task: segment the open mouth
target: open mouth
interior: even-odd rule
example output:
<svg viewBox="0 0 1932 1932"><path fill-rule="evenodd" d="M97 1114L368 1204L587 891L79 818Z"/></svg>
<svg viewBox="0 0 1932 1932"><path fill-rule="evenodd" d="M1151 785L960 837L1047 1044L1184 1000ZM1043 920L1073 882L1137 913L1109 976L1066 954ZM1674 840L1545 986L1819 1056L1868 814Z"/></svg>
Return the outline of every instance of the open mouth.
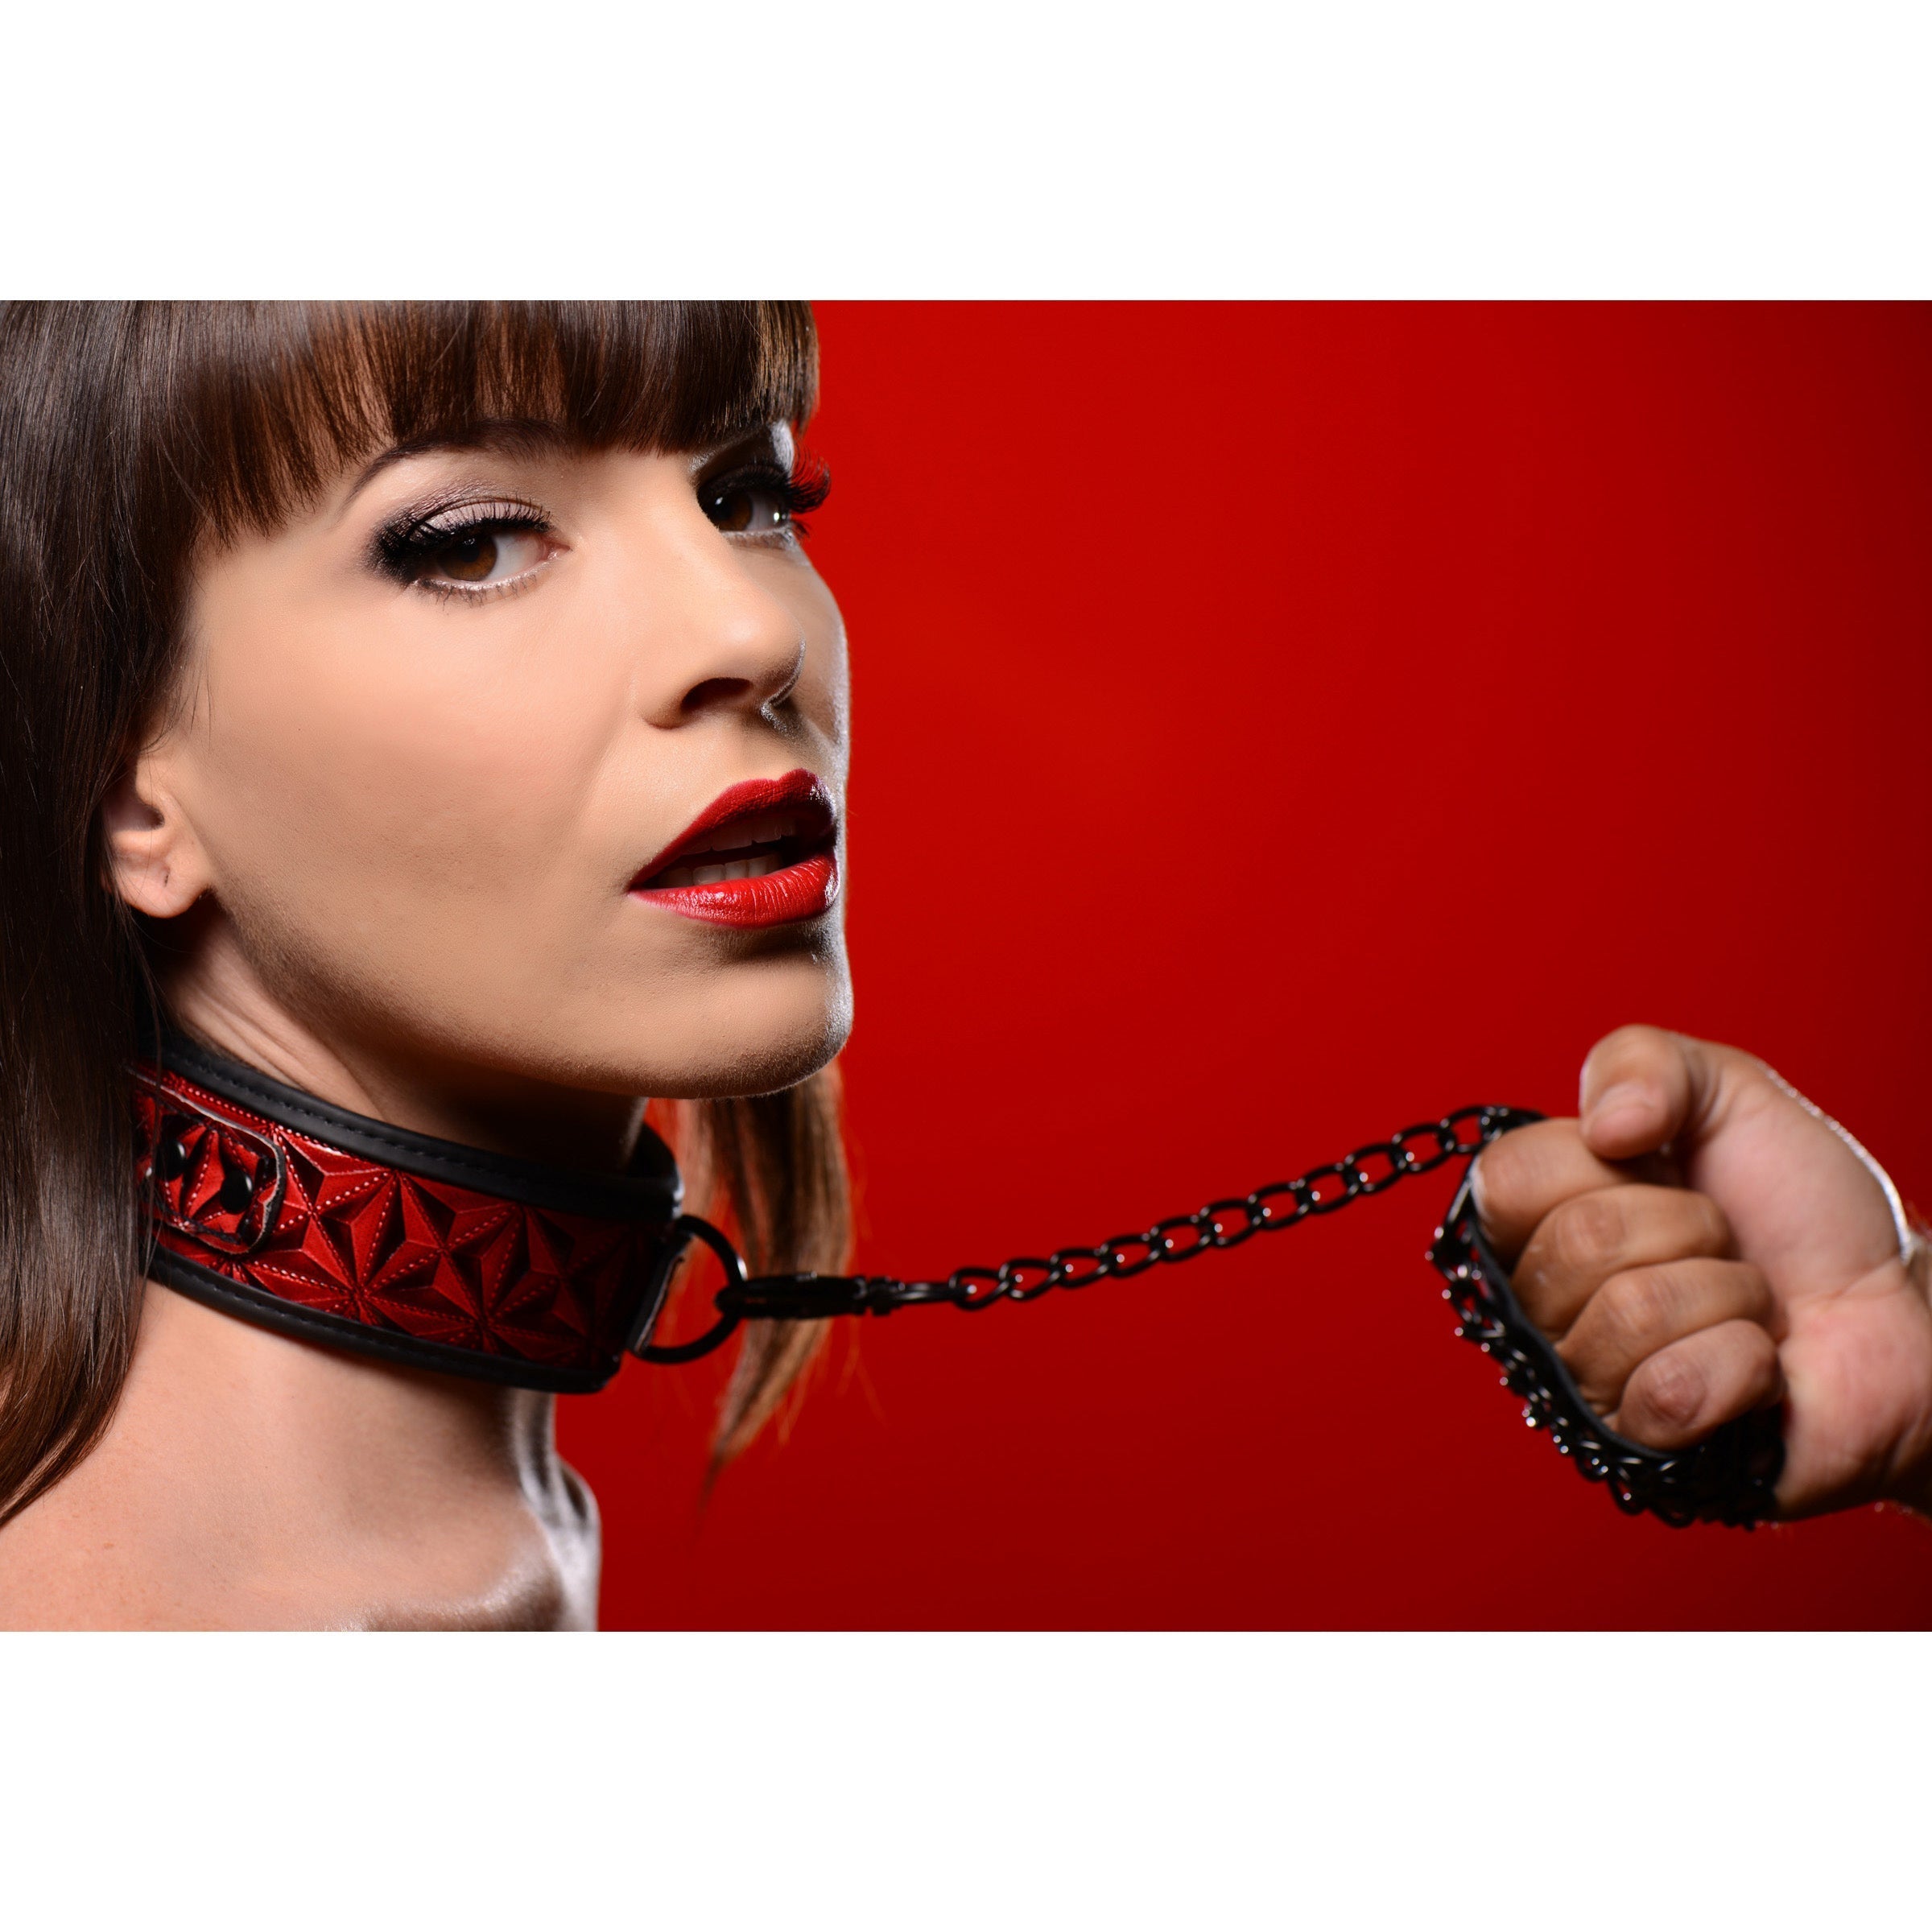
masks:
<svg viewBox="0 0 1932 1932"><path fill-rule="evenodd" d="M817 776L800 768L776 780L750 780L729 787L671 844L650 861L630 887L630 894L650 904L709 923L740 926L763 926L815 917L828 910L837 895L836 818L829 793Z"/></svg>

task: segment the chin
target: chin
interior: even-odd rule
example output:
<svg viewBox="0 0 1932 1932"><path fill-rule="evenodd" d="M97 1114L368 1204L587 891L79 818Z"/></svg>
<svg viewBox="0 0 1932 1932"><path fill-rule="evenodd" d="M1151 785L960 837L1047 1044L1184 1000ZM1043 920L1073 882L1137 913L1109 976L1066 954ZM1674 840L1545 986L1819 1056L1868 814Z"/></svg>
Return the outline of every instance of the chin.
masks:
<svg viewBox="0 0 1932 1932"><path fill-rule="evenodd" d="M720 1099L770 1093L795 1085L825 1067L845 1045L853 1023L850 980L841 952L835 960L797 960L780 969L766 961L755 975L718 975L703 997L683 1008L673 1025L660 1009L648 1024L634 1090L663 1098Z"/></svg>

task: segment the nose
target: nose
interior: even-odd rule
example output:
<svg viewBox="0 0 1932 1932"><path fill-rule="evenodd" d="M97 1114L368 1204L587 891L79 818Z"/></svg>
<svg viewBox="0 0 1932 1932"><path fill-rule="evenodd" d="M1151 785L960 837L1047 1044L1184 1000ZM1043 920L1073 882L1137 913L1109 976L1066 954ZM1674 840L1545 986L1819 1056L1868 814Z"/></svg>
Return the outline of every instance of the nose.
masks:
<svg viewBox="0 0 1932 1932"><path fill-rule="evenodd" d="M650 647L640 655L638 707L650 722L668 729L715 712L737 711L752 715L785 700L805 668L806 637L800 619L723 535L698 510L654 551L647 586Z"/></svg>

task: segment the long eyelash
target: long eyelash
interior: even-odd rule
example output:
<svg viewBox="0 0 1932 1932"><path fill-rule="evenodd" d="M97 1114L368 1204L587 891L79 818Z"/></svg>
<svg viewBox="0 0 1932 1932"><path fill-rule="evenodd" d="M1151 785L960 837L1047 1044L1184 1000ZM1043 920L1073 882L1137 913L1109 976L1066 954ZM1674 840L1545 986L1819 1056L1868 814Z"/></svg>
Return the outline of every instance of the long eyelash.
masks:
<svg viewBox="0 0 1932 1932"><path fill-rule="evenodd" d="M795 524L800 516L819 510L828 498L832 484L829 469L824 460L814 455L802 455L791 475L786 479L782 493L789 512Z"/></svg>
<svg viewBox="0 0 1932 1932"><path fill-rule="evenodd" d="M751 486L767 490L784 507L790 529L800 537L810 535L810 527L803 519L824 506L830 493L832 480L825 461L814 455L802 454L791 471L774 463L753 463L716 477L702 486L705 493L722 492L731 488Z"/></svg>
<svg viewBox="0 0 1932 1932"><path fill-rule="evenodd" d="M377 531L371 543L371 563L404 585L414 584L425 561L438 550L472 532L517 531L545 535L552 527L548 518L533 506L510 500L458 502L414 506Z"/></svg>

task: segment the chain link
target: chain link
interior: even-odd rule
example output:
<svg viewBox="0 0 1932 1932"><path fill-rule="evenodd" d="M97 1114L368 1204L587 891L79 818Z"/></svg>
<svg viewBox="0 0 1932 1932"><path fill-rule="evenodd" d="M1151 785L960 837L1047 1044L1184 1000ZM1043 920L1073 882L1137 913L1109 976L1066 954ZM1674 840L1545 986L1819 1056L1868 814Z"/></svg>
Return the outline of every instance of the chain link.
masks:
<svg viewBox="0 0 1932 1932"><path fill-rule="evenodd" d="M1259 1233L1280 1232L1477 1153L1504 1133L1542 1117L1505 1106L1472 1106L1361 1147L1340 1160L1094 1246L1011 1258L996 1267L962 1266L943 1279L799 1274L743 1278L741 1263L725 1238L707 1224L684 1216L685 1225L718 1253L729 1278L715 1298L716 1323L697 1340L679 1344L643 1344L636 1352L658 1363L686 1362L712 1352L745 1319L814 1319L942 1303L976 1314L1003 1300L1026 1302L1058 1290L1075 1290L1240 1245ZM1550 1342L1516 1302L1507 1273L1483 1242L1467 1171L1429 1254L1459 1315L1459 1332L1498 1363L1505 1385L1525 1401L1525 1419L1548 1436L1587 1479L1604 1484L1624 1512L1652 1513L1676 1527L1701 1521L1748 1525L1773 1514L1783 1448L1777 1417L1769 1413L1740 1418L1689 1449L1664 1452L1625 1439L1608 1429L1585 1400Z"/></svg>
<svg viewBox="0 0 1932 1932"><path fill-rule="evenodd" d="M1282 1232L1478 1151L1509 1129L1538 1117L1508 1107L1476 1105L1408 1128L1297 1176L1158 1222L1144 1231L1117 1236L1096 1246L1062 1248L1046 1256L1018 1256L994 1266L964 1265L943 1278L904 1280L884 1275L774 1275L727 1282L714 1299L720 1319L699 1342L645 1353L652 1360L686 1360L722 1342L739 1321L754 1319L807 1319L860 1314L886 1315L906 1307L945 1304L969 1313L980 1312L1001 1301L1030 1302L1055 1290L1081 1290L1100 1280L1129 1280L1158 1265L1180 1264L1212 1251L1236 1248L1259 1233Z"/></svg>

